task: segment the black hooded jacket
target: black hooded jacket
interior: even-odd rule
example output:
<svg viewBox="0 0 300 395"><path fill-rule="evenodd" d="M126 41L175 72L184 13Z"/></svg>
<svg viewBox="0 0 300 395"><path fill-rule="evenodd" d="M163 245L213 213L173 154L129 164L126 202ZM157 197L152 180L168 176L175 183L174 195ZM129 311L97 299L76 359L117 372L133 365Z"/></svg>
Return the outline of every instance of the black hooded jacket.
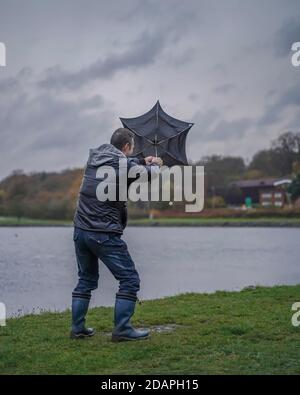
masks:
<svg viewBox="0 0 300 395"><path fill-rule="evenodd" d="M144 159L128 158L119 150L111 144L104 144L95 149L90 149L89 158L86 165L78 199L77 206L74 218L74 226L85 230L105 232L113 232L122 234L127 222L127 209L125 201L120 201L117 194L116 201L100 201L97 197L96 189L101 180L97 175L99 168L109 166L115 169L116 173L116 189L118 192L119 184L120 163L125 164L127 173L134 166L142 166L147 172L148 177L153 171L157 174L159 170L158 165L145 165ZM133 180L135 179L128 180L127 188Z"/></svg>

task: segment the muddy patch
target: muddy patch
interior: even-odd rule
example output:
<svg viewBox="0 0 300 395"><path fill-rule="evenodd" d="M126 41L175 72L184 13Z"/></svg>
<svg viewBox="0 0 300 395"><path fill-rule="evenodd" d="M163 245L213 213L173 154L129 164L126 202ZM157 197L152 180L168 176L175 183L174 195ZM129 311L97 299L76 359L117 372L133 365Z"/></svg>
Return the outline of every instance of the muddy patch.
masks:
<svg viewBox="0 0 300 395"><path fill-rule="evenodd" d="M183 326L184 325L174 324L164 324L160 325L155 325L144 327L137 327L134 329L140 330L149 329L151 333L170 333ZM110 332L105 332L107 333L103 333L103 335L107 336L111 336L113 334Z"/></svg>

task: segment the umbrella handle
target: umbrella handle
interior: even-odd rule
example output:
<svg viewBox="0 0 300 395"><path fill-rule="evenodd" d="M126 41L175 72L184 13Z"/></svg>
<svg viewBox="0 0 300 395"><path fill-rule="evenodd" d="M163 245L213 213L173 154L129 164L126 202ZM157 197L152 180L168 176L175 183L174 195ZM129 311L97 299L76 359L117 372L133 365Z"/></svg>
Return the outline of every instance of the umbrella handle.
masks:
<svg viewBox="0 0 300 395"><path fill-rule="evenodd" d="M155 155L157 158L157 135L156 133L154 141L155 151Z"/></svg>

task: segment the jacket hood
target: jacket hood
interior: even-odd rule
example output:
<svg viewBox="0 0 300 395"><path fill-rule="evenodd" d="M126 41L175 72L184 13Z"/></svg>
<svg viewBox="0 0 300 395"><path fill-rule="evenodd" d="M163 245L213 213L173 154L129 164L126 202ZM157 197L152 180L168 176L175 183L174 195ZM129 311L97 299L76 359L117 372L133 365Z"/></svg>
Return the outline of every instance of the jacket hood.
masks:
<svg viewBox="0 0 300 395"><path fill-rule="evenodd" d="M89 154L88 164L92 166L96 166L97 167L106 164L113 163L117 161L122 158L126 158L125 153L124 155L121 151L111 144L104 144L98 147L99 148L90 149Z"/></svg>

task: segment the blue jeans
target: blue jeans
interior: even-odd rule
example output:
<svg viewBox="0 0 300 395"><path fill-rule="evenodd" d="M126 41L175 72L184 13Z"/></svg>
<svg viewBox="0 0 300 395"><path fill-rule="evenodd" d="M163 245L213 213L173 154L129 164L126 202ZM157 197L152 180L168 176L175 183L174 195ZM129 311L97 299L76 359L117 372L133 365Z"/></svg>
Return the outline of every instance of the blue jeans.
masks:
<svg viewBox="0 0 300 395"><path fill-rule="evenodd" d="M113 275L119 282L119 288L117 296L123 297L128 297L133 300L137 299L137 293L140 288L140 278L133 261L128 251L126 243L121 239L121 235L114 233L108 233L89 231L84 230L75 227L73 237L75 248L78 270L79 281L73 292L73 298L79 298L89 300L91 296L91 291L98 287L99 271L98 258L102 261Z"/></svg>

